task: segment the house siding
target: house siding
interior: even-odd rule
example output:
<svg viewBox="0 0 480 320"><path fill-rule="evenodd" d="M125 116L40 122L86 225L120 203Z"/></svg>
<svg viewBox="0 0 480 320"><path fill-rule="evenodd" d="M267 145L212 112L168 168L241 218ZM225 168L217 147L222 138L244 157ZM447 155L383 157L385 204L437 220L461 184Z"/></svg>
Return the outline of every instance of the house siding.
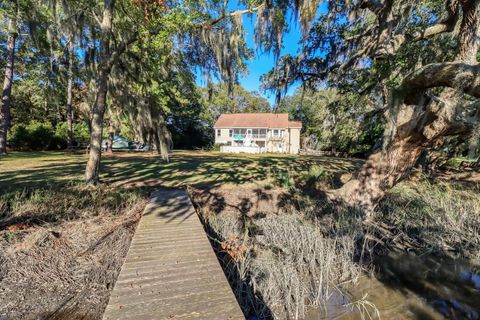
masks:
<svg viewBox="0 0 480 320"><path fill-rule="evenodd" d="M253 139L254 142L263 147L264 144L266 152L277 153L283 153L298 154L300 149L300 128L274 128L279 130L283 130L283 137L278 137L273 135L273 129L261 128L267 130L266 138ZM215 144L228 145L233 145L235 140L234 138L229 136L229 131L236 128L215 128ZM220 130L220 135L218 135L218 130ZM247 129L254 129L252 128L244 128Z"/></svg>

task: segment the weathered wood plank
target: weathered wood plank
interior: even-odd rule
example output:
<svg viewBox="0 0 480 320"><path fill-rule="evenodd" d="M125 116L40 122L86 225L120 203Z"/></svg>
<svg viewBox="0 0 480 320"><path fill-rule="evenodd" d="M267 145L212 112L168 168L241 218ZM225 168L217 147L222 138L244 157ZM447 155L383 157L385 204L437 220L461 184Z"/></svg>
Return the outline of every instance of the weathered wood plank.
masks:
<svg viewBox="0 0 480 320"><path fill-rule="evenodd" d="M185 190L164 189L153 193L150 201L138 226L125 261L103 317L104 320L153 319L244 319L243 315L195 211Z"/></svg>

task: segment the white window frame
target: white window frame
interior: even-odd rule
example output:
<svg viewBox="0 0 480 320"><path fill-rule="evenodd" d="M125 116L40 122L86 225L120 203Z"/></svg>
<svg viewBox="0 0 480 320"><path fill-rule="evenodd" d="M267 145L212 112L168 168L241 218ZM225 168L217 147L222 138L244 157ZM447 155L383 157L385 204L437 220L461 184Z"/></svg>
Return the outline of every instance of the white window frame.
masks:
<svg viewBox="0 0 480 320"><path fill-rule="evenodd" d="M217 137L220 137L221 135L221 129L217 129Z"/></svg>

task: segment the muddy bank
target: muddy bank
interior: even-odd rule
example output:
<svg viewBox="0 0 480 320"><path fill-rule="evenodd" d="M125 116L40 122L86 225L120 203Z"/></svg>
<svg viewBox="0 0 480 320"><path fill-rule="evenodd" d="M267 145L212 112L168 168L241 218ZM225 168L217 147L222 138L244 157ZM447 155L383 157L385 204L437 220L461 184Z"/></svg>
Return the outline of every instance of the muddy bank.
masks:
<svg viewBox="0 0 480 320"><path fill-rule="evenodd" d="M282 188L267 186L269 187L263 187L255 185L230 185L229 184L213 187L198 187L189 189L190 194L197 205L197 208L208 210L211 214L225 214L244 215L250 217L264 213L272 213L276 214L288 211L294 200L294 195Z"/></svg>
<svg viewBox="0 0 480 320"><path fill-rule="evenodd" d="M56 207L56 200L61 201L66 195L60 192L56 195L50 195L52 202L34 203L32 195L26 196L22 205L11 200L8 204L12 216L1 219L0 240L0 319L100 319L126 254L137 223L145 204L145 199L131 199L125 204L121 197L110 206L94 202L87 205L80 204L82 196L92 198L89 192L77 196L79 201L66 208L61 209ZM59 218L53 215L51 221L43 221L38 217L45 217L44 213L57 210L73 212L74 206L78 215L71 219ZM102 193L99 198L108 202L109 194Z"/></svg>

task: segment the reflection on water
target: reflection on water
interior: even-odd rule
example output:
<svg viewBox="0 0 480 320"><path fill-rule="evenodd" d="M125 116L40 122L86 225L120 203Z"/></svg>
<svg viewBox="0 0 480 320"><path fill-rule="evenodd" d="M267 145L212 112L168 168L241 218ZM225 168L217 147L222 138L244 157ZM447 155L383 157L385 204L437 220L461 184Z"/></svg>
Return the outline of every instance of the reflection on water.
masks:
<svg viewBox="0 0 480 320"><path fill-rule="evenodd" d="M376 310L382 319L457 319L480 320L480 272L463 261L450 259L442 259L432 256L419 257L411 255L392 255L378 258L375 264L378 272L378 278L362 277L356 284L342 288L343 294L338 291L333 294L325 306L311 311L306 318L307 320L326 319L343 319L378 318Z"/></svg>

